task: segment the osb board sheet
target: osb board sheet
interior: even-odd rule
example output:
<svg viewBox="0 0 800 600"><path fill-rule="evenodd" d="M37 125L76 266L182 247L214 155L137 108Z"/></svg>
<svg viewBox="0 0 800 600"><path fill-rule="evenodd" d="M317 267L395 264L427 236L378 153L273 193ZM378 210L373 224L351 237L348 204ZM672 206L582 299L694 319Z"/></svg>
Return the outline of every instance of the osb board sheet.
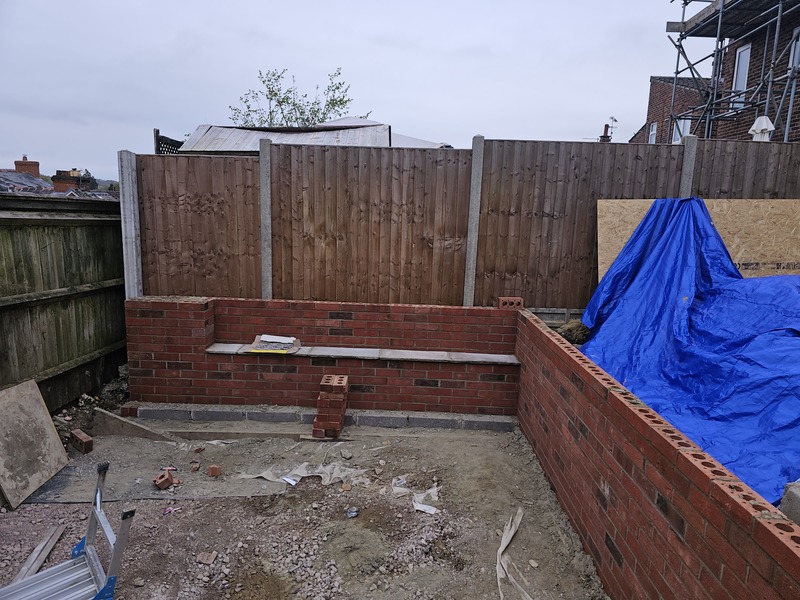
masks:
<svg viewBox="0 0 800 600"><path fill-rule="evenodd" d="M800 274L800 200L721 199L705 201L713 222L725 243L734 262L744 277L759 277L783 274ZM648 210L654 200L598 200L598 276L602 278Z"/></svg>
<svg viewBox="0 0 800 600"><path fill-rule="evenodd" d="M59 471L68 463L68 459L36 383L31 380L0 391L0 490L12 507L16 508L26 498Z"/></svg>

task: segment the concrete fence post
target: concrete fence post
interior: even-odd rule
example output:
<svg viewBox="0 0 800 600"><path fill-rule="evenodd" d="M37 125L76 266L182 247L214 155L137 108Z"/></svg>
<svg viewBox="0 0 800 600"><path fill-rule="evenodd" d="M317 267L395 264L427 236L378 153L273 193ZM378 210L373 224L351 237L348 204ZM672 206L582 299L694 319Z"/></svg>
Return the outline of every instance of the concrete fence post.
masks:
<svg viewBox="0 0 800 600"><path fill-rule="evenodd" d="M686 135L681 139L684 146L684 152L683 165L681 173L680 185L678 194L680 198L687 198L692 196L693 184L697 151L698 139L697 135Z"/></svg>
<svg viewBox="0 0 800 600"><path fill-rule="evenodd" d="M141 250L141 237L139 207L137 163L135 154L125 149L118 152L122 241L125 293L126 298L138 297L143 295L143 284Z"/></svg>
<svg viewBox="0 0 800 600"><path fill-rule="evenodd" d="M270 161L271 145L271 139L261 139L259 145L260 215L261 243L261 252L262 298L269 300L273 298L273 286L272 278L273 274L272 253L272 209L271 186L271 165Z"/></svg>
<svg viewBox="0 0 800 600"><path fill-rule="evenodd" d="M469 208L468 229L466 243L466 259L464 279L463 306L474 306L475 289L480 210L484 155L484 146L485 138L480 135L473 136Z"/></svg>

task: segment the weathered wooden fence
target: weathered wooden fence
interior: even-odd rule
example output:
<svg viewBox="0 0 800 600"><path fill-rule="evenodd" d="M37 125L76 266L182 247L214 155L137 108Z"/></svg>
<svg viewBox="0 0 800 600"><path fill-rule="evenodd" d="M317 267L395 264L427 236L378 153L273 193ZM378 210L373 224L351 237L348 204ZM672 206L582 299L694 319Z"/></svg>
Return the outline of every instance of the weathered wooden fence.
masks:
<svg viewBox="0 0 800 600"><path fill-rule="evenodd" d="M141 222L140 262L143 284L137 292L152 295L180 294L286 298L346 301L463 304L474 290L474 304L493 305L500 296L523 296L526 305L544 308L584 307L597 283L596 206L597 199L676 197L681 191L711 198L797 198L800 145L692 139L691 146L476 140L474 150L371 148L270 145L262 158L251 156L132 156L128 185L122 172L123 202L138 208L130 213ZM470 229L470 206L474 207L476 228ZM476 256L470 264L470 247Z"/></svg>
<svg viewBox="0 0 800 600"><path fill-rule="evenodd" d="M141 255L144 290L149 295L177 294L246 297L261 297L258 157L224 157L157 155L138 157L141 226Z"/></svg>
<svg viewBox="0 0 800 600"><path fill-rule="evenodd" d="M81 201L0 195L0 387L5 387L30 379L36 379L50 409L55 410L84 391L94 389L123 363L125 341L123 276L119 202Z"/></svg>

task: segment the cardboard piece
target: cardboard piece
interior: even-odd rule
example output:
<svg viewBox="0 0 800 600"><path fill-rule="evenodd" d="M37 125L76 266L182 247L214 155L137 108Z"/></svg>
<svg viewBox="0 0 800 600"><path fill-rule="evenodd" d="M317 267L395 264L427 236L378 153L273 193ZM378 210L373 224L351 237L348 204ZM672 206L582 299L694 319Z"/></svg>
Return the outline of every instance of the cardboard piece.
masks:
<svg viewBox="0 0 800 600"><path fill-rule="evenodd" d="M714 224L738 269L745 278L785 274L800 274L800 200L712 199L705 202ZM649 209L654 200L598 200L598 277L602 278Z"/></svg>
<svg viewBox="0 0 800 600"><path fill-rule="evenodd" d="M65 466L69 460L35 381L31 380L0 391L0 491L14 509Z"/></svg>

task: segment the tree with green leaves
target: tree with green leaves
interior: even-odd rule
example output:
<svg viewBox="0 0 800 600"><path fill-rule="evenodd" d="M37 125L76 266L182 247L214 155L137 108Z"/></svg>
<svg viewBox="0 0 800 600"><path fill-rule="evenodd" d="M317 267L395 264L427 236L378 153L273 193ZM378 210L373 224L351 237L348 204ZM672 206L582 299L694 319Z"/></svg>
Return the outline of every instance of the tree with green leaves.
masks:
<svg viewBox="0 0 800 600"><path fill-rule="evenodd" d="M308 127L345 115L352 101L349 95L350 85L341 80L341 68L337 68L334 72L328 75L329 83L320 96L319 85L315 89L314 97L310 98L307 93L300 94L292 75L290 87L284 83L288 69L259 71L258 77L262 88L249 90L240 98L240 107L230 106L232 120L237 126L248 127L287 127L291 126Z"/></svg>
<svg viewBox="0 0 800 600"><path fill-rule="evenodd" d="M79 177L79 188L85 190L95 190L99 187L96 179L87 168Z"/></svg>

